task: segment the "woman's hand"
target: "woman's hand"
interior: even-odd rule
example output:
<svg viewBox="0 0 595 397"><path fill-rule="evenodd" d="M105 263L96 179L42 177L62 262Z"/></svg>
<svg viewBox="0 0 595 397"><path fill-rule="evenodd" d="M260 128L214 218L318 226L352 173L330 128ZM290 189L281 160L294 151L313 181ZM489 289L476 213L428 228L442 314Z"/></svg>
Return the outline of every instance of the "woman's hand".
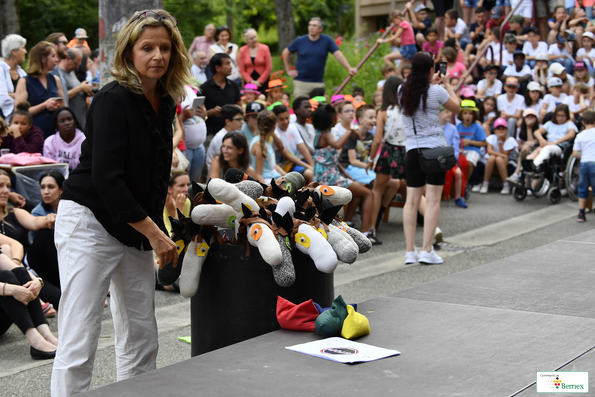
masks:
<svg viewBox="0 0 595 397"><path fill-rule="evenodd" d="M440 77L440 72L435 72L431 79L431 84L440 84L442 80L441 75Z"/></svg>
<svg viewBox="0 0 595 397"><path fill-rule="evenodd" d="M204 120L207 116L207 111L205 106L203 105L197 107L195 115L196 115Z"/></svg>
<svg viewBox="0 0 595 397"><path fill-rule="evenodd" d="M44 106L48 111L52 112L56 110L58 108L61 101L54 98L49 98L44 102Z"/></svg>
<svg viewBox="0 0 595 397"><path fill-rule="evenodd" d="M160 268L163 268L166 264L173 263L174 267L176 267L178 263L178 256L176 244L164 233L160 230L148 239L152 248L159 258Z"/></svg>
<svg viewBox="0 0 595 397"><path fill-rule="evenodd" d="M174 152L172 155L172 167L175 168L178 166L179 162L179 160L177 154Z"/></svg>
<svg viewBox="0 0 595 397"><path fill-rule="evenodd" d="M34 296L35 299L39 294L42 287L41 286L41 282L36 278L35 278L23 285L23 287L27 288Z"/></svg>
<svg viewBox="0 0 595 397"><path fill-rule="evenodd" d="M11 192L10 194L9 192L9 199L12 204L16 207L18 208L22 208L26 203L26 199L21 195L15 192Z"/></svg>
<svg viewBox="0 0 595 397"><path fill-rule="evenodd" d="M56 218L56 214L55 213L51 213L51 214L46 215L45 219L47 224L47 228L50 229L54 226Z"/></svg>
<svg viewBox="0 0 595 397"><path fill-rule="evenodd" d="M174 199L176 208L180 209L181 210L183 209L186 201L187 195L188 194L183 193L179 193Z"/></svg>
<svg viewBox="0 0 595 397"><path fill-rule="evenodd" d="M374 163L372 162L368 162L365 169L366 169L366 173L367 173L373 169Z"/></svg>
<svg viewBox="0 0 595 397"><path fill-rule="evenodd" d="M36 296L27 288L23 286L12 285L13 292L12 295L16 300L22 303L26 306L33 300L34 300Z"/></svg>
<svg viewBox="0 0 595 397"><path fill-rule="evenodd" d="M194 117L195 113L194 109L189 105L185 107L183 111L183 118L184 122L186 120Z"/></svg>
<svg viewBox="0 0 595 397"><path fill-rule="evenodd" d="M446 88L446 86L450 86L450 81L451 79L449 74L447 71L447 73L442 76L441 75L441 79L442 85L443 83ZM464 81L464 77L460 80Z"/></svg>

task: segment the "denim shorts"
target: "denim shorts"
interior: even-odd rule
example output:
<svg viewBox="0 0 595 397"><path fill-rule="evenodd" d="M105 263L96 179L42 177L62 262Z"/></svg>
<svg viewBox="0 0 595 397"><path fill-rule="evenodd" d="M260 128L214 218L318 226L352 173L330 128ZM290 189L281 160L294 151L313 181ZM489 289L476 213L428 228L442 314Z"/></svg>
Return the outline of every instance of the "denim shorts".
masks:
<svg viewBox="0 0 595 397"><path fill-rule="evenodd" d="M476 8L478 6L479 0L464 0L465 6L467 7L471 7Z"/></svg>
<svg viewBox="0 0 595 397"><path fill-rule="evenodd" d="M510 7L511 5L511 4L510 0L496 0L496 6L506 7Z"/></svg>
<svg viewBox="0 0 595 397"><path fill-rule="evenodd" d="M400 50L402 57L410 61L412 58L417 52L417 48L416 44L412 44L404 46Z"/></svg>
<svg viewBox="0 0 595 397"><path fill-rule="evenodd" d="M587 199L589 194L589 185L595 190L595 162L588 162L582 163L581 161L580 166L579 180L578 191L578 198L583 199Z"/></svg>

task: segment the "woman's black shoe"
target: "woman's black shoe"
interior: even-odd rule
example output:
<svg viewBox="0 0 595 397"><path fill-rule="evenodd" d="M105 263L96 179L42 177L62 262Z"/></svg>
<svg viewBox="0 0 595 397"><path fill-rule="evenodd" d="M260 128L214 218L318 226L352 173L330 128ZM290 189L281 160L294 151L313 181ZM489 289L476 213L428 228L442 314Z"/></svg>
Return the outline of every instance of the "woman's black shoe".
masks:
<svg viewBox="0 0 595 397"><path fill-rule="evenodd" d="M39 350L31 346L30 349L30 353L31 357L35 360L42 360L51 359L55 358L56 352L56 351L47 352Z"/></svg>

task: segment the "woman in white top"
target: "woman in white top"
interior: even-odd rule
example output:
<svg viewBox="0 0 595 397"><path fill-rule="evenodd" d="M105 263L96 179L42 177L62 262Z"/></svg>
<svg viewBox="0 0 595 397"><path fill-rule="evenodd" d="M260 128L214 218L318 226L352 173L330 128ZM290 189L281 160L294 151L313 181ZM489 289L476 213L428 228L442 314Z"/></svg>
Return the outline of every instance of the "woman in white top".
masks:
<svg viewBox="0 0 595 397"><path fill-rule="evenodd" d="M236 82L241 85L240 74L237 61L238 46L235 44L230 42L232 38L231 32L227 26L221 26L217 28L214 36L216 43L209 47L209 58L212 58L213 55L217 53L226 53L231 57L232 71L231 75L227 77L227 78Z"/></svg>
<svg viewBox="0 0 595 397"><path fill-rule="evenodd" d="M19 66L24 62L27 51L25 47L26 43L26 39L19 35L15 34L9 34L1 41L2 55L5 61L0 61L0 109L6 121L10 122L11 116L14 111L16 83L20 78L26 76L26 72Z"/></svg>
<svg viewBox="0 0 595 397"><path fill-rule="evenodd" d="M205 141L207 132L204 118L206 115L206 109L204 105L200 106L195 110L192 106L194 99L198 97L195 89L189 86L185 86L187 96L181 104L183 110L182 119L185 133L184 140L186 147L186 157L190 163L189 174L190 180L198 182L200 179L203 167L205 163L205 149L203 143Z"/></svg>
<svg viewBox="0 0 595 397"><path fill-rule="evenodd" d="M412 73L399 89L398 99L405 128L407 156L406 163L407 197L403 213L403 222L406 241L405 263L410 264L418 262L429 264L439 264L444 262L434 251L432 244L434 240L434 232L439 220L441 198L446 172L426 173L421 169L419 148L434 148L447 145L446 141L438 116L441 106L456 114L460 113L460 105L458 97L450 85L450 80L448 73L440 78L440 73L434 73L434 60L426 52L419 52L412 59ZM415 247L415 235L417 212L425 188L427 202L425 216L424 235L422 251L418 254ZM444 84L444 88L438 84Z"/></svg>

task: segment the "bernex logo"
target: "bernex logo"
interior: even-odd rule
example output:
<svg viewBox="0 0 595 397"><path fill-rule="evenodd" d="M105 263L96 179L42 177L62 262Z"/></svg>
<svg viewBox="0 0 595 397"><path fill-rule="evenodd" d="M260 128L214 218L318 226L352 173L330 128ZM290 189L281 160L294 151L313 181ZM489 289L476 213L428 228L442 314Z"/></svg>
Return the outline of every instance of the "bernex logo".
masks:
<svg viewBox="0 0 595 397"><path fill-rule="evenodd" d="M588 393L588 372L538 372L537 375L536 386L537 392L558 393Z"/></svg>
<svg viewBox="0 0 595 397"><path fill-rule="evenodd" d="M353 348L339 347L336 347L332 348L327 348L321 349L321 353L335 355L351 355L358 354L358 350Z"/></svg>

